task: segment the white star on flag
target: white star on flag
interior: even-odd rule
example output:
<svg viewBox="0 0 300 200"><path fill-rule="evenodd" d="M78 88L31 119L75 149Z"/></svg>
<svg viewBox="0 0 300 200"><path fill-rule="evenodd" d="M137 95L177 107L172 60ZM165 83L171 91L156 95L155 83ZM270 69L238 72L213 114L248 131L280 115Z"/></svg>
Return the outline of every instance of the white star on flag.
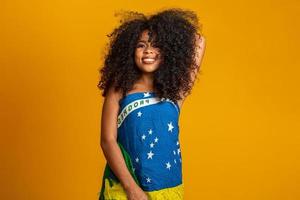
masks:
<svg viewBox="0 0 300 200"><path fill-rule="evenodd" d="M179 145L179 141L177 141L176 145Z"/></svg>
<svg viewBox="0 0 300 200"><path fill-rule="evenodd" d="M146 179L148 184L149 183L151 182L151 179L149 177Z"/></svg>
<svg viewBox="0 0 300 200"><path fill-rule="evenodd" d="M166 164L166 168L170 170L171 166L171 165L168 161Z"/></svg>
<svg viewBox="0 0 300 200"><path fill-rule="evenodd" d="M179 147L177 150L177 154L179 154L181 152Z"/></svg>
<svg viewBox="0 0 300 200"><path fill-rule="evenodd" d="M151 150L148 154L147 152L148 158L148 159L151 158L152 160L152 156L154 155L154 152L153 154Z"/></svg>
<svg viewBox="0 0 300 200"><path fill-rule="evenodd" d="M156 144L158 142L158 138L156 136L155 141Z"/></svg>
<svg viewBox="0 0 300 200"><path fill-rule="evenodd" d="M144 92L144 97L149 97L150 95L150 93L148 92Z"/></svg>
<svg viewBox="0 0 300 200"><path fill-rule="evenodd" d="M143 134L142 136L142 140L145 140L146 136L146 135Z"/></svg>
<svg viewBox="0 0 300 200"><path fill-rule="evenodd" d="M140 116L141 118L142 112L138 111L140 112L137 113L139 118Z"/></svg>
<svg viewBox="0 0 300 200"><path fill-rule="evenodd" d="M138 157L134 160L137 162L139 162L139 158Z"/></svg>
<svg viewBox="0 0 300 200"><path fill-rule="evenodd" d="M171 133L173 128L174 128L172 124L172 122L171 122L169 123L168 124L168 131L171 131Z"/></svg>
<svg viewBox="0 0 300 200"><path fill-rule="evenodd" d="M175 149L174 151L173 149L173 154L176 155Z"/></svg>
<svg viewBox="0 0 300 200"><path fill-rule="evenodd" d="M152 133L152 130L151 128L148 132L151 136Z"/></svg>
<svg viewBox="0 0 300 200"><path fill-rule="evenodd" d="M154 145L154 143L151 143L150 146L152 149Z"/></svg>
<svg viewBox="0 0 300 200"><path fill-rule="evenodd" d="M176 159L174 159L174 163L176 163Z"/></svg>

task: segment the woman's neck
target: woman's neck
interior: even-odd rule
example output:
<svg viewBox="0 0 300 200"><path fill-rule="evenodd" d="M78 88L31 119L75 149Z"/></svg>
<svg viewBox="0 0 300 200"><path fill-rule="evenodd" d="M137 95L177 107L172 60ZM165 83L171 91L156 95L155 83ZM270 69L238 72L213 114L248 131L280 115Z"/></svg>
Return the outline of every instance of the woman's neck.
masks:
<svg viewBox="0 0 300 200"><path fill-rule="evenodd" d="M145 91L152 91L154 90L153 81L153 73L143 73L136 83L136 88L138 88Z"/></svg>
<svg viewBox="0 0 300 200"><path fill-rule="evenodd" d="M138 82L142 85L144 85L146 87L152 88L153 86L153 73L143 73L140 78Z"/></svg>

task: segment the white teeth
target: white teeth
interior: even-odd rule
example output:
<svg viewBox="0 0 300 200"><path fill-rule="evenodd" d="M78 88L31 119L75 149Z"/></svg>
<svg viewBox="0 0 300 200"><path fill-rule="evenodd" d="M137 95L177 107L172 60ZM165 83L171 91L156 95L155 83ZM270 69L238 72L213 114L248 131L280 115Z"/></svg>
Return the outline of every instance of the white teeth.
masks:
<svg viewBox="0 0 300 200"><path fill-rule="evenodd" d="M144 58L141 60L145 63L151 64L155 62L155 59L151 58Z"/></svg>
<svg viewBox="0 0 300 200"><path fill-rule="evenodd" d="M144 58L143 61L151 61L149 62L154 61L155 61L155 59L149 58Z"/></svg>

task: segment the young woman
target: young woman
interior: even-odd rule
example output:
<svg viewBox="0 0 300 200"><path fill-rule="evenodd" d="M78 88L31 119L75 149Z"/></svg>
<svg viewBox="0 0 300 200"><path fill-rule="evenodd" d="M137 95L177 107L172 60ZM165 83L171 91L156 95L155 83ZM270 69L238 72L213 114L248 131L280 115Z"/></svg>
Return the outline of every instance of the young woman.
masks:
<svg viewBox="0 0 300 200"><path fill-rule="evenodd" d="M127 12L126 18L119 27L110 34L111 39L108 52L105 58L104 66L100 71L102 75L98 87L103 90L104 102L102 111L101 128L101 147L107 161L103 177L99 199L134 200L161 199L182 200L184 193L182 177L182 161L179 138L179 128L178 121L180 112L184 100L190 93L197 74L199 70L205 47L205 39L199 32L198 18L194 12L180 9L168 9L157 13L148 17L143 14L135 12Z"/></svg>

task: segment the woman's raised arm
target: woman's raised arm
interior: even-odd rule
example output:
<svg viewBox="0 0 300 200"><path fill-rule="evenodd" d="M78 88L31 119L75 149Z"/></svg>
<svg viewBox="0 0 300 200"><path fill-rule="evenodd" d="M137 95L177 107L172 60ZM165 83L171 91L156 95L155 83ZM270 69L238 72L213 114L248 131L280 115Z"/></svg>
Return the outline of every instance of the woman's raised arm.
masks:
<svg viewBox="0 0 300 200"><path fill-rule="evenodd" d="M196 38L195 46L196 50L195 59L195 63L197 67L191 73L192 82L194 83L197 74L198 74L202 61L205 50L206 45L206 41L204 36L197 33L196 34L195 36Z"/></svg>
<svg viewBox="0 0 300 200"><path fill-rule="evenodd" d="M191 80L191 85L193 86L197 75L199 71L202 61L205 50L206 44L205 38L204 36L197 33L195 35L195 53L194 64L198 67L193 69L190 74ZM182 99L177 101L178 104L181 109L181 107L186 97L182 93L181 95Z"/></svg>

